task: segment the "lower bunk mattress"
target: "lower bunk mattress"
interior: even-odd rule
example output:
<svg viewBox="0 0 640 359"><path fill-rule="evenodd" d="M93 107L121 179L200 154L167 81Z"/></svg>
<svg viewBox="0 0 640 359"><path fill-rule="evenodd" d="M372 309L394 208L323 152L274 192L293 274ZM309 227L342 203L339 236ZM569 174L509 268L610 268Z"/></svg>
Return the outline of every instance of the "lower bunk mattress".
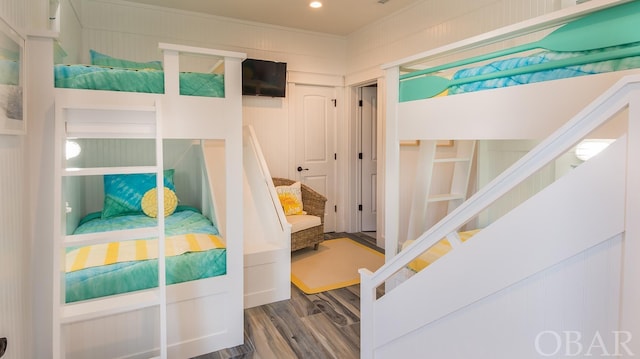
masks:
<svg viewBox="0 0 640 359"><path fill-rule="evenodd" d="M158 259L153 253L157 246L155 239L141 239L100 245L68 248L65 263L67 272L65 276L66 303L158 287ZM166 268L166 281L168 285L206 278L226 274L226 250L225 245L216 228L209 219L194 208L179 206L175 212L165 218ZM82 219L74 234L80 234L149 227L156 225L156 219L142 214L127 215L103 219L99 211L88 215Z"/></svg>

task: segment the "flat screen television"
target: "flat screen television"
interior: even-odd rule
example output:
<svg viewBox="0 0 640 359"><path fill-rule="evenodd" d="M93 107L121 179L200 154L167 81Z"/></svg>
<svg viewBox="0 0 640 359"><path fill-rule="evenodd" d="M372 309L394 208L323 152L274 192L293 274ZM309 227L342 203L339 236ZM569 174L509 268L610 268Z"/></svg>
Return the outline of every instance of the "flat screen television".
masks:
<svg viewBox="0 0 640 359"><path fill-rule="evenodd" d="M242 64L242 95L280 97L285 97L286 81L286 63L254 59L245 59Z"/></svg>

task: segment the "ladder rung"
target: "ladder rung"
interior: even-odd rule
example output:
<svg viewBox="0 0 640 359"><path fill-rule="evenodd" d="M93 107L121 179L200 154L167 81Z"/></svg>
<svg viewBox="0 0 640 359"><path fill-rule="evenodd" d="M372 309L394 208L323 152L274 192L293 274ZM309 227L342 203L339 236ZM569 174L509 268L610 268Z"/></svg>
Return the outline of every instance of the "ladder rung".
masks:
<svg viewBox="0 0 640 359"><path fill-rule="evenodd" d="M68 110L105 111L122 111L129 112L127 111L138 112L154 112L157 110L156 106L148 105L131 106L113 105L100 105L86 104L67 104L59 106L63 109Z"/></svg>
<svg viewBox="0 0 640 359"><path fill-rule="evenodd" d="M158 293L158 289L147 290L107 297L100 299L90 300L77 303L67 304L63 306L61 316L61 322L65 324L108 316L154 306L159 305L160 301Z"/></svg>
<svg viewBox="0 0 640 359"><path fill-rule="evenodd" d="M154 173L158 171L158 166L125 166L123 167L105 167L83 168L68 168L63 171L63 176L87 176L98 175L121 174L129 174L150 173Z"/></svg>
<svg viewBox="0 0 640 359"><path fill-rule="evenodd" d="M431 202L440 202L454 200L458 200L465 199L465 195L461 194L451 193L447 193L449 194L441 194L433 195L429 196L428 200L426 201Z"/></svg>
<svg viewBox="0 0 640 359"><path fill-rule="evenodd" d="M452 157L448 158L438 158L434 159L434 163L445 163L464 162L469 162L470 160L470 158L466 157Z"/></svg>
<svg viewBox="0 0 640 359"><path fill-rule="evenodd" d="M121 230L71 235L64 236L64 243L65 247L79 246L84 245L91 245L114 242L150 238L157 238L159 235L159 229L157 226L153 227Z"/></svg>
<svg viewBox="0 0 640 359"><path fill-rule="evenodd" d="M67 137L96 138L155 138L157 129L156 118L155 114L156 108L153 106L104 106L95 108L85 107L64 107L65 114L65 128Z"/></svg>

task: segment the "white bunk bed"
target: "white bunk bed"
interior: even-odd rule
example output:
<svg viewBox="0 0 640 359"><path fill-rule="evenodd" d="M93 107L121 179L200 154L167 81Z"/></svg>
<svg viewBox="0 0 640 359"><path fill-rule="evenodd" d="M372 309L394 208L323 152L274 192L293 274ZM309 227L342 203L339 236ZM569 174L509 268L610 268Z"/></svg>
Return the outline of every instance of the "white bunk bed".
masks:
<svg viewBox="0 0 640 359"><path fill-rule="evenodd" d="M593 0L558 12L394 62L385 66L387 89L385 196L385 230L386 264L374 273L361 269L361 358L427 357L450 358L522 358L615 355L630 357L640 352L640 344L630 338L640 330L639 288L640 268L634 255L640 248L640 226L634 218L640 213L638 197L640 133L640 70L632 69L433 98L402 100L400 80L403 72L437 66L437 60L456 53L558 26L588 14L622 5L638 6L632 2ZM421 235L401 253L396 252L399 234L399 151L401 141L476 140L515 140L542 140L537 146ZM569 151L585 138L610 138L616 141L597 156L578 166L502 216L490 222L465 242L457 233L475 221L482 212L511 190ZM453 249L424 269L405 277L411 263L439 242L446 237ZM382 296L376 295L382 285L385 291Z"/></svg>
<svg viewBox="0 0 640 359"><path fill-rule="evenodd" d="M53 358L134 358L153 357L187 358L243 344L243 202L241 66L244 54L232 52L160 43L159 48L163 53L164 93L147 93L61 88L55 88L56 143L55 208L57 215L54 225L56 236L54 259ZM100 192L102 175L122 174L155 173L158 193L168 185L161 179L167 169L175 170L175 187L181 203L195 207L216 226L225 245L226 269L217 275L168 285L165 271L169 261L165 257L165 226L169 221L158 215L157 227L142 230L107 232L91 235L72 235L80 217L93 210L101 210L102 197L90 198L93 190ZM66 247L149 237L158 237L158 286L149 289L65 303L64 251ZM222 97L185 96L180 94L180 62L185 54L214 58L223 69L224 93ZM69 138L108 139L104 142L96 142L93 154L96 158L82 164L80 169L71 169L72 160L64 161L65 143ZM164 196L157 196L158 213L163 213ZM156 144L150 147L139 142L150 141Z"/></svg>

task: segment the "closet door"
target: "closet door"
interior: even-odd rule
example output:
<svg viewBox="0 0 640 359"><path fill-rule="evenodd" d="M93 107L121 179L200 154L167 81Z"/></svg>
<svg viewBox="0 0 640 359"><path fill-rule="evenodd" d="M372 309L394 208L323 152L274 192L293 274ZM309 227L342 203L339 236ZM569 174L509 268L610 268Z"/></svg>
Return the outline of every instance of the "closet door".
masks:
<svg viewBox="0 0 640 359"><path fill-rule="evenodd" d="M362 209L361 212L361 231L376 231L377 203L377 129L377 87L369 86L362 88L361 125L361 141L360 156L361 184L360 188Z"/></svg>
<svg viewBox="0 0 640 359"><path fill-rule="evenodd" d="M295 109L294 130L294 167L291 171L295 174L294 178L306 184L327 197L324 228L325 232L335 231L335 216L336 150L336 92L334 87L300 85L296 84L294 92Z"/></svg>

